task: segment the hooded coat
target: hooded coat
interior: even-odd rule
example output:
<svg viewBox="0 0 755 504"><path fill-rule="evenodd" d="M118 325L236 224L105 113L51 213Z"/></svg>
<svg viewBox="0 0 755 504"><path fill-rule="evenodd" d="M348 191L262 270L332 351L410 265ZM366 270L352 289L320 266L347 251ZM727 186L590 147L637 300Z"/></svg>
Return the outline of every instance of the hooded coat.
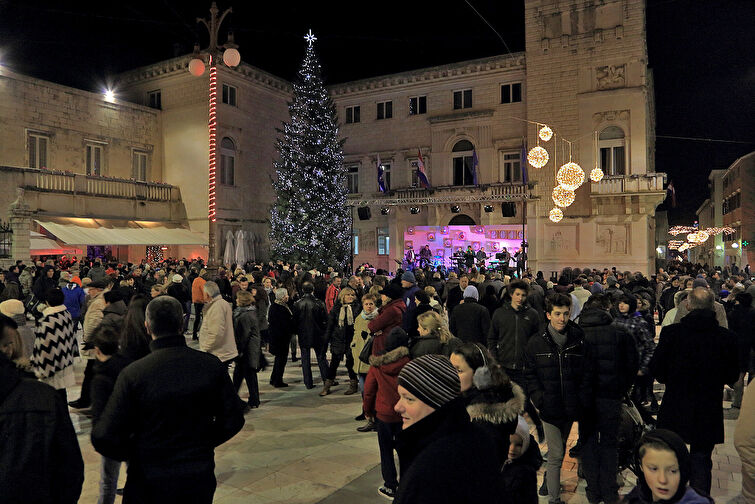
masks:
<svg viewBox="0 0 755 504"><path fill-rule="evenodd" d="M368 324L369 330L374 336L372 351L372 355L379 355L384 352L385 344L385 337L396 327L402 327L402 318L406 308L403 299L399 298L392 300L381 307L378 311L378 316Z"/></svg>
<svg viewBox="0 0 755 504"><path fill-rule="evenodd" d="M370 356L370 367L364 384L363 407L365 414L374 417L385 423L397 423L402 421L401 417L393 408L400 398L397 390L398 384L398 375L402 368L410 361L408 347L400 346L380 356Z"/></svg>
<svg viewBox="0 0 755 504"><path fill-rule="evenodd" d="M543 459L538 444L532 435L530 434L528 447L524 453L518 458L506 461L503 465L501 473L504 493L509 496L511 502L519 504L537 504L539 500L537 493L537 472L543 464Z"/></svg>

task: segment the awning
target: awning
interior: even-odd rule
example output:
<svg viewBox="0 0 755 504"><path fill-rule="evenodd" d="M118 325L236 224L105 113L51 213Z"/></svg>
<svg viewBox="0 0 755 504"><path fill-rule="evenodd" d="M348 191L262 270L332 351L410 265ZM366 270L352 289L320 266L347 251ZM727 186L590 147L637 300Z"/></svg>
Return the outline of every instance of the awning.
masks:
<svg viewBox="0 0 755 504"><path fill-rule="evenodd" d="M65 247L53 240L39 233L31 232L30 235L30 255L36 256L39 255L82 255L82 250L72 247Z"/></svg>
<svg viewBox="0 0 755 504"><path fill-rule="evenodd" d="M206 245L209 241L203 234L194 232L173 223L142 221L117 221L97 219L69 218L56 218L52 220L36 220L38 224L55 236L58 240L66 244L87 245Z"/></svg>

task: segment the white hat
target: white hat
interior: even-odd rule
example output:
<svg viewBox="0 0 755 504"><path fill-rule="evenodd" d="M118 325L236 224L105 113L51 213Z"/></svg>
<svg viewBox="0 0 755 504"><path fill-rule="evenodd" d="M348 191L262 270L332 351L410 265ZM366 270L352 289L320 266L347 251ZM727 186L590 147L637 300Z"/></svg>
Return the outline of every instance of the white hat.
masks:
<svg viewBox="0 0 755 504"><path fill-rule="evenodd" d="M24 304L20 300L14 299L9 299L0 303L0 313L6 316L11 317L15 315L24 314Z"/></svg>
<svg viewBox="0 0 755 504"><path fill-rule="evenodd" d="M182 283L183 279L182 275L176 274L172 277L172 282L175 283Z"/></svg>

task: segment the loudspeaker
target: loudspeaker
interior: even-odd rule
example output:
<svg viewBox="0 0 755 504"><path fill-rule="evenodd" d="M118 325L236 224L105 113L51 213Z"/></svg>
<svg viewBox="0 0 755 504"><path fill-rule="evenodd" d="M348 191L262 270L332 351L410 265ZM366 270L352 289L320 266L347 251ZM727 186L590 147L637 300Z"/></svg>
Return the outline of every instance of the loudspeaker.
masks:
<svg viewBox="0 0 755 504"><path fill-rule="evenodd" d="M371 212L370 207L358 207L357 210L359 220L369 220L371 217Z"/></svg>
<svg viewBox="0 0 755 504"><path fill-rule="evenodd" d="M516 215L516 205L513 203L502 203L501 209L502 211L502 217L515 217Z"/></svg>

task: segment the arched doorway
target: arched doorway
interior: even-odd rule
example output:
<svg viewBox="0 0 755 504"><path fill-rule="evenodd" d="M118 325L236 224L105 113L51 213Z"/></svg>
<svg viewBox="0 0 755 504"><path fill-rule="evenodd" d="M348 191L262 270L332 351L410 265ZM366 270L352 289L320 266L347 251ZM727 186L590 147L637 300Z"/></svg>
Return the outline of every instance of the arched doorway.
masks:
<svg viewBox="0 0 755 504"><path fill-rule="evenodd" d="M448 225L477 225L473 218L465 214L460 214L455 216L450 220Z"/></svg>

